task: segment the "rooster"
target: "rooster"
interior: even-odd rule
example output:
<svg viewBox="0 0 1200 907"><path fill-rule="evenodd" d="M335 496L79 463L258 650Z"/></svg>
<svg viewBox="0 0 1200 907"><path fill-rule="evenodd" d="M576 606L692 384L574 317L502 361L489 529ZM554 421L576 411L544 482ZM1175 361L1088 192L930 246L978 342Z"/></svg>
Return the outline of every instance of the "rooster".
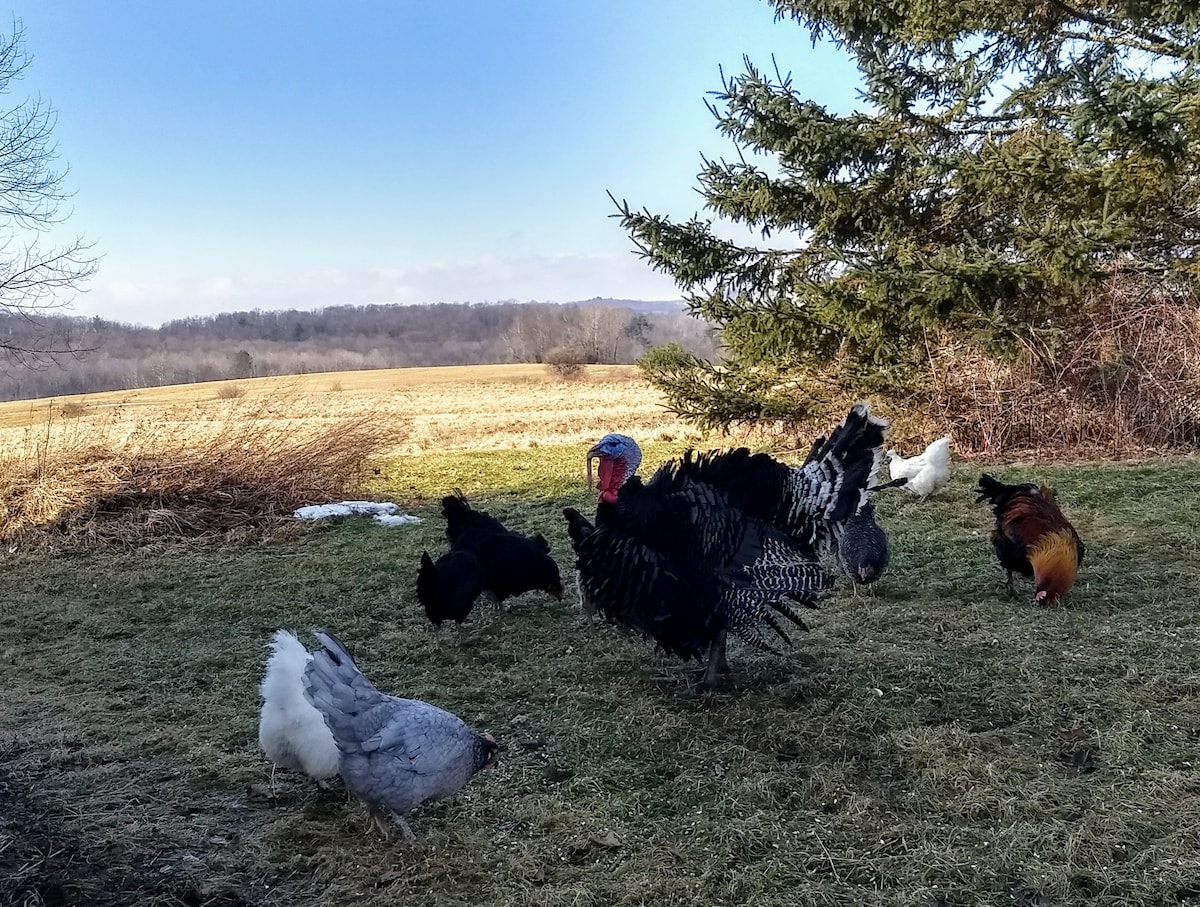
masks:
<svg viewBox="0 0 1200 907"><path fill-rule="evenodd" d="M451 550L470 552L477 559L483 570L482 590L499 606L505 599L536 590L543 591L557 599L562 599L563 589L559 568L551 555L547 541L540 533L529 536L508 529L502 522L483 511L475 510L460 491L442 498L442 510L447 522L446 531Z"/></svg>
<svg viewBox="0 0 1200 907"><path fill-rule="evenodd" d="M274 634L270 643L272 653L268 658L260 689L262 700L259 727L259 744L266 756L277 766L305 772L321 786L338 773L339 753L333 737L322 716L306 699L304 694L303 675L311 656L300 641L290 632L281 629Z"/></svg>
<svg viewBox="0 0 1200 907"><path fill-rule="evenodd" d="M321 647L313 652L303 675L306 699L322 714L340 753L339 771L348 790L366 804L376 825L387 838L390 832L385 818L390 815L410 845L416 841L406 819L407 813L424 801L450 796L462 789L476 773L495 764L500 747L490 735L474 733L458 716L423 701L403 699L379 692L360 670L341 642L328 632L316 632Z"/></svg>
<svg viewBox="0 0 1200 907"><path fill-rule="evenodd" d="M1034 604L1052 608L1073 585L1084 556L1084 547L1076 530L1060 510L1050 484L1005 484L986 474L982 474L975 490L978 494L977 503L987 501L992 505L997 521L990 538L1001 564L1007 571L1006 586L1011 596L1013 589L1013 571L1032 577L1034 582Z"/></svg>
<svg viewBox="0 0 1200 907"><path fill-rule="evenodd" d="M416 585L417 598L434 627L436 633L440 633L442 622L449 620L455 621L461 643L462 623L468 616L485 583L484 568L474 553L458 548L451 548L434 561L426 550L422 552L418 569Z"/></svg>
<svg viewBox="0 0 1200 907"><path fill-rule="evenodd" d="M605 436L587 452L589 485L592 480L591 459L599 459L599 497L594 525L571 507L564 511L575 553L581 593L587 607L616 622L650 635L663 649L685 659L709 656L704 685L711 690L722 665L729 632L762 649L771 647L762 627L791 642L779 618L806 628L791 602L813 607L829 583L817 561L836 542L846 521L860 509L879 463L887 425L859 403L828 438L819 438L802 467L789 467L764 454L752 455L747 449L688 454L659 468L645 484L636 474L642 455L634 439L616 432Z"/></svg>
<svg viewBox="0 0 1200 907"><path fill-rule="evenodd" d="M893 481L906 478L908 481L903 485L907 490L923 499L941 488L950 480L950 448L951 438L947 436L931 442L922 453L906 459L902 457L893 450L888 452L890 475Z"/></svg>

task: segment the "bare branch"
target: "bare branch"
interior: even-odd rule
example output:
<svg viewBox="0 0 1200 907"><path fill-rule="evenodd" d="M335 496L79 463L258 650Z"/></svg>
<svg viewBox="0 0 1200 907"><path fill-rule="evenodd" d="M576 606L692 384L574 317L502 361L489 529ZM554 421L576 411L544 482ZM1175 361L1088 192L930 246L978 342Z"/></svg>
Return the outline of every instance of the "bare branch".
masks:
<svg viewBox="0 0 1200 907"><path fill-rule="evenodd" d="M53 108L39 98L27 98L0 113L0 312L18 316L37 325L37 314L69 306L70 295L95 274L99 261L92 253L92 246L79 238L59 248L43 248L38 241L39 234L65 219L60 204L71 195L64 187L67 168L54 166L59 153L52 137L57 118ZM31 61L24 49L24 35L19 22L14 22L11 36L0 36L0 95L9 93ZM38 364L40 357L78 353L69 343L62 348L52 340L35 349L26 342L9 342L0 336L0 355L23 365ZM22 242L17 241L22 232L31 235Z"/></svg>

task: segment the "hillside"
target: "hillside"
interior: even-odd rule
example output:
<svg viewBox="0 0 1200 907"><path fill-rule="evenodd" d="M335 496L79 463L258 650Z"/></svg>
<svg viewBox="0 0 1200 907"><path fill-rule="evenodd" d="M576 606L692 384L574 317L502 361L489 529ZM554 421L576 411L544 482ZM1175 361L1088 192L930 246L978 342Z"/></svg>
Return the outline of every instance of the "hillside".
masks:
<svg viewBox="0 0 1200 907"><path fill-rule="evenodd" d="M529 303L333 306L311 311L244 311L170 321L156 328L123 324L98 318L50 316L34 321L0 313L0 343L31 352L11 357L0 377L0 400L15 400L228 379L364 369L539 362L552 350L569 349L584 362L598 364L631 363L652 345L674 341L705 357L715 353L708 325L685 314L681 303L598 299L566 304Z"/></svg>

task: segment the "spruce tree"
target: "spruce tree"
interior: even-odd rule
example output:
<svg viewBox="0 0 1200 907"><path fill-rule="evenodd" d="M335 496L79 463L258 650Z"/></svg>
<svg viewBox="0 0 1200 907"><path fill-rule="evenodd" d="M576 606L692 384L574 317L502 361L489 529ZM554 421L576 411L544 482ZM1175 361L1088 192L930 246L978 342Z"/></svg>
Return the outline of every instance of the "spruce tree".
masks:
<svg viewBox="0 0 1200 907"><path fill-rule="evenodd" d="M780 62L766 71L747 58L743 74L725 79L711 106L719 129L740 150L736 160L705 160L698 179L710 216L679 222L619 203L621 222L650 264L675 278L693 312L721 326L726 360L714 367L674 350L646 359L645 371L676 407L712 425L776 417L804 404L797 377L822 372L862 391L919 383L932 338L952 338L1004 356L1023 350L1050 361L1086 291L1123 273L1150 276L1167 288L1200 282L1200 13L1196 4L1165 0L965 0L771 0L782 27L800 27L852 55L862 77L858 110L841 116L808 99ZM713 217L754 229L763 239L752 245L723 239L713 228Z"/></svg>

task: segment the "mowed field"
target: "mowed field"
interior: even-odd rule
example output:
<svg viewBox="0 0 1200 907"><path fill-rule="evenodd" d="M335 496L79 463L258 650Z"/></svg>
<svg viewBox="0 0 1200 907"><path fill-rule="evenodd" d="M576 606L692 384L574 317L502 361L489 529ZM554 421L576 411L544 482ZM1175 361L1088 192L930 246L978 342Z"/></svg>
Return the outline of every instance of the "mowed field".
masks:
<svg viewBox="0 0 1200 907"><path fill-rule="evenodd" d="M873 596L856 596L842 581L783 656L730 646L731 673L711 696L698 695L696 667L656 654L651 643L582 620L561 509L593 504L583 482L584 450L605 431L622 430L645 443L644 473L688 446L728 444L676 422L631 369L590 369L583 380L563 383L536 366L317 375L143 391L0 407L0 450L9 465L147 435L206 438L238 418L295 431L348 418L378 418L392 433L365 469L362 493L399 503L424 522L392 529L356 517L227 538L151 536L117 545L13 544L0 558L0 904L41 905L670 905L1103 905L1200 903L1200 461L1100 463L957 463L951 485L925 502L892 490L875 502L893 545L892 567ZM410 817L417 847L382 839L359 804L267 763L257 749L258 686L267 640L276 628L334 630L380 689L437 703L502 741L501 761L452 799L420 806ZM413 593L418 555L443 546L437 498L456 487L515 528L546 534L569 589L561 603L535 593L472 616L464 642L436 641ZM1077 586L1056 611L1032 609L1028 582L1009 600L989 545L990 513L970 491L983 467L1008 480L1051 479L1089 549Z"/></svg>

